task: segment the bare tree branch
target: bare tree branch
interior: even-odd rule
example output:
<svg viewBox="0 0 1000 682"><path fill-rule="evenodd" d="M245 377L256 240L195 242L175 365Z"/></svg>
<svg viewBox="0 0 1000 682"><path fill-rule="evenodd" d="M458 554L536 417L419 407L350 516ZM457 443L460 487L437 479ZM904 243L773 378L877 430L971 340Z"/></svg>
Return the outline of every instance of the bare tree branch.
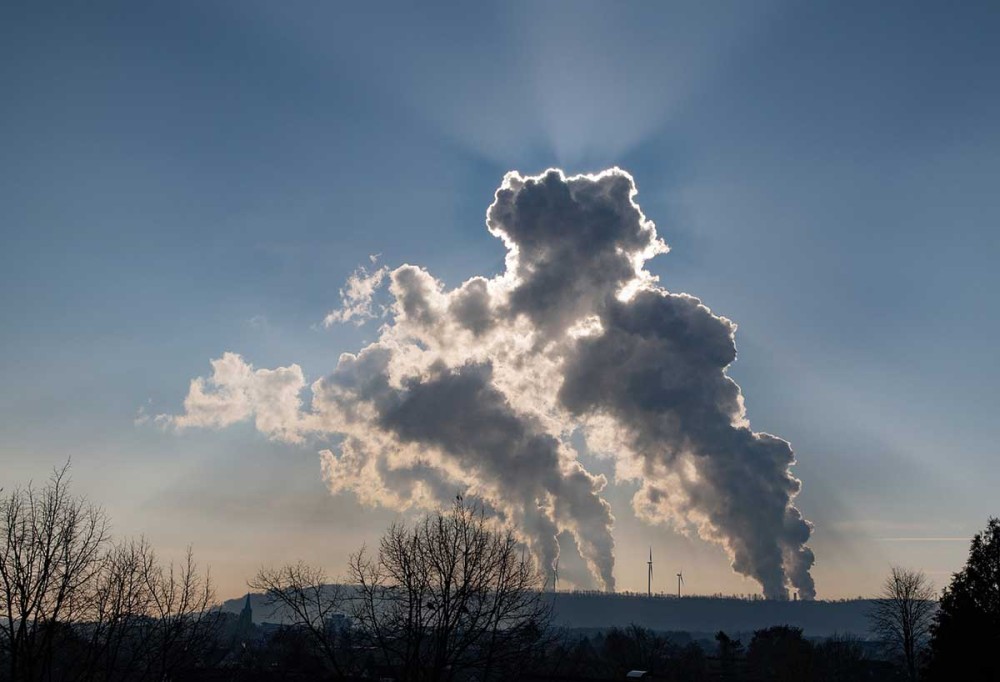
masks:
<svg viewBox="0 0 1000 682"><path fill-rule="evenodd" d="M342 615L343 603L342 589L338 586L327 584L326 575L322 569L310 567L301 562L275 569L261 569L248 586L264 593L269 604L283 611L286 618L290 619L293 625L304 629L323 654L333 670L341 677L345 674L344 650L338 646L341 635L336 617Z"/></svg>
<svg viewBox="0 0 1000 682"><path fill-rule="evenodd" d="M481 680L496 677L539 645L550 618L550 605L541 590L543 585L536 566L520 557L518 541L511 531L495 528L478 509L467 507L460 498L450 512L432 515L412 527L395 523L382 538L377 558L362 551L352 557L349 569L351 580L358 585L358 593L352 601L352 615L365 643L380 652L383 664L396 670L404 680L450 680L461 670L479 670Z"/></svg>
<svg viewBox="0 0 1000 682"><path fill-rule="evenodd" d="M927 645L934 613L937 605L934 588L923 573L893 566L884 583L882 591L869 615L872 628L885 643L891 653L901 659L911 682L918 679L920 657Z"/></svg>

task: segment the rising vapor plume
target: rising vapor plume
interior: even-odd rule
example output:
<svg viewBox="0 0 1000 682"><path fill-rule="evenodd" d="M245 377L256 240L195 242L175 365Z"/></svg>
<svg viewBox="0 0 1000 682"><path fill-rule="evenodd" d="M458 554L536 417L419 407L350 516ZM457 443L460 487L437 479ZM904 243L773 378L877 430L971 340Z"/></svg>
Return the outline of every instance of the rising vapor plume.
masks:
<svg viewBox="0 0 1000 682"><path fill-rule="evenodd" d="M633 510L644 520L693 531L728 550L734 570L758 580L768 598L787 598L790 587L803 598L813 598L811 527L792 503L801 485L789 472L795 458L787 441L750 429L740 388L725 372L736 356L734 323L715 315L695 297L667 292L645 268L645 262L668 248L635 203L636 189L630 174L615 168L595 175L566 176L556 169L535 177L508 173L487 212L487 227L507 248L505 273L492 278L474 277L449 291L425 269L411 265L356 273L344 291L344 306L326 317L328 324L372 315L371 297L385 277L392 299L377 341L353 354L343 354L333 372L310 385L310 405L302 403L307 384L299 366L256 370L232 352L213 362L213 375L193 380L182 415L160 417L176 427L221 426L250 419L269 437L298 442L308 438L336 437L337 446L321 452L324 476L332 492L352 491L364 503L401 509L445 505L458 489L481 500L499 520L516 528L546 571L552 570L560 553L557 536L568 531L595 579L606 589L614 589L613 515L602 493L608 481L586 471L569 442L570 433L581 428L592 451L615 458L616 481L638 481Z"/></svg>

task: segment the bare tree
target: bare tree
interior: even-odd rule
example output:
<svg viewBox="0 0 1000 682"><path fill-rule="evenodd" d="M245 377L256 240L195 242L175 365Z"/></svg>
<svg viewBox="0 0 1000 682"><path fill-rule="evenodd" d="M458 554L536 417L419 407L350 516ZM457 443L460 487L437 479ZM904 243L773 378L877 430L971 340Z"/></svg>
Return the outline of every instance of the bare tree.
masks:
<svg viewBox="0 0 1000 682"><path fill-rule="evenodd" d="M89 597L89 607L82 618L84 624L80 629L87 641L85 661L80 665L81 677L85 679L121 680L134 679L145 658L151 653L148 622L152 608L152 597L147 584L147 576L154 571L155 559L152 548L144 538L117 542L104 556Z"/></svg>
<svg viewBox="0 0 1000 682"><path fill-rule="evenodd" d="M101 555L109 539L107 518L104 511L81 498L69 495L68 463L55 471L45 486L39 490L30 484L0 498L0 646L6 653L9 672L13 680L30 680L49 675L55 639L61 623L71 622L89 606L88 592L101 567Z"/></svg>
<svg viewBox="0 0 1000 682"><path fill-rule="evenodd" d="M149 652L147 657L146 674L153 679L161 680L174 678L178 672L205 663L221 623L221 612L215 604L215 594L209 571L199 573L192 550L188 548L184 561L176 565L172 562L166 567L151 561L144 576L145 587L149 594L150 606L149 618L143 620L151 630L148 634Z"/></svg>
<svg viewBox="0 0 1000 682"><path fill-rule="evenodd" d="M190 548L181 564L160 565L148 541L142 538L117 542L101 557L98 571L83 596L87 608L79 610L72 625L74 632L83 645L71 679L92 680L162 680L171 678L181 671L209 663L207 656L214 646L221 615L214 605L214 593L209 574L199 574Z"/></svg>
<svg viewBox="0 0 1000 682"><path fill-rule="evenodd" d="M533 563L525 559L513 532L494 528L481 511L468 506L459 498L450 512L431 515L412 527L395 523L381 539L377 558L363 550L351 558L349 573L359 592L353 600L352 617L365 642L381 652L384 663L405 680L450 680L462 671L476 670L484 681L503 674L509 666L534 652L548 626L551 607L542 591L542 578Z"/></svg>
<svg viewBox="0 0 1000 682"><path fill-rule="evenodd" d="M6 675L15 682L39 680L165 680L186 666L202 663L213 644L219 619L209 573L199 574L190 549L183 564L161 566L145 539L111 542L108 518L102 509L69 492L68 462L40 489L31 484L0 495L0 655Z"/></svg>
<svg viewBox="0 0 1000 682"><path fill-rule="evenodd" d="M301 562L275 569L261 569L249 585L252 589L264 592L268 604L283 612L284 618L294 626L304 630L338 676L343 676L350 661L350 648L343 639L350 637L338 623L338 616L342 615L344 607L344 596L341 586L329 584L325 572Z"/></svg>
<svg viewBox="0 0 1000 682"><path fill-rule="evenodd" d="M890 574L886 579L879 597L869 615L872 628L887 645L891 653L901 658L910 682L918 679L919 659L927 644L936 607L935 592L932 585L922 572L909 570L892 565Z"/></svg>

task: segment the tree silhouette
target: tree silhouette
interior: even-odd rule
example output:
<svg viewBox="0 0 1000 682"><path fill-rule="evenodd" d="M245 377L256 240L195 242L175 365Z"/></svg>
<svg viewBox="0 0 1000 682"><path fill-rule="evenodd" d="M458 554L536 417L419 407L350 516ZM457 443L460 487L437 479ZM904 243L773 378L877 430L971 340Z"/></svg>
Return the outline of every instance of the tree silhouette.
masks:
<svg viewBox="0 0 1000 682"><path fill-rule="evenodd" d="M960 669L969 679L1000 680L1000 556L1000 518L990 518L985 531L976 534L972 541L968 559L964 568L953 576L951 584L944 590L932 629L930 679L955 679L954 674Z"/></svg>
<svg viewBox="0 0 1000 682"><path fill-rule="evenodd" d="M725 632L720 630L716 635L715 639L718 644L718 656L721 667L720 675L723 680L733 680L737 679L739 670L738 663L739 659L743 656L744 650L742 642L738 639L734 640L728 636Z"/></svg>
<svg viewBox="0 0 1000 682"><path fill-rule="evenodd" d="M339 676L345 676L350 660L350 647L345 646L348 635L338 624L338 616L342 615L345 608L346 598L340 586L330 584L323 569L309 566L300 562L277 568L263 568L249 584L250 588L264 592L268 605L284 608L287 617L300 634L304 634L319 651L330 668ZM293 641L292 635L287 635L286 640Z"/></svg>
<svg viewBox="0 0 1000 682"><path fill-rule="evenodd" d="M836 635L814 645L816 675L815 679L819 682L850 682L866 680L878 680L882 682L898 678L872 669L873 662L868 660L861 640L852 635ZM876 666L885 662L874 662Z"/></svg>
<svg viewBox="0 0 1000 682"><path fill-rule="evenodd" d="M757 678L774 682L800 682L811 679L813 674L813 658L812 645L803 637L801 628L785 626L776 626L755 631L747 652L747 666Z"/></svg>
<svg viewBox="0 0 1000 682"><path fill-rule="evenodd" d="M40 488L30 484L0 495L0 663L0 678L18 682L70 680L132 681L178 679L195 668L208 666L220 620L219 610L214 607L214 592L208 572L199 573L190 549L182 563L162 565L145 539L112 542L107 515L101 508L70 492L69 464L55 470L47 483Z"/></svg>
<svg viewBox="0 0 1000 682"><path fill-rule="evenodd" d="M603 656L612 666L611 674L617 678L621 678L629 671L635 669L647 670L652 676L664 676L677 654L676 648L668 638L647 628L633 624L625 628L614 627L605 633L602 651Z"/></svg>
<svg viewBox="0 0 1000 682"><path fill-rule="evenodd" d="M32 485L14 490L0 498L0 647L12 680L28 680L51 675L50 666L60 633L60 623L74 620L88 600L84 597L99 570L101 555L109 541L108 518L103 510L84 499L69 494L69 463L54 471L48 483L40 489Z"/></svg>
<svg viewBox="0 0 1000 682"><path fill-rule="evenodd" d="M496 527L484 516L481 508L466 505L460 497L448 513L432 514L413 526L395 524L383 535L376 557L363 550L352 557L348 572L357 592L352 601L351 616L364 643L381 653L384 663L395 670L396 680L451 680L474 671L478 680L510 679L515 668L525 665L538 651L549 623L551 605L542 589L544 584L534 563L523 556L517 539L511 531Z"/></svg>
<svg viewBox="0 0 1000 682"><path fill-rule="evenodd" d="M910 682L917 680L922 655L926 647L935 608L934 589L922 572L908 570L894 565L883 585L882 590L869 616L873 630L885 644L891 657L901 660Z"/></svg>

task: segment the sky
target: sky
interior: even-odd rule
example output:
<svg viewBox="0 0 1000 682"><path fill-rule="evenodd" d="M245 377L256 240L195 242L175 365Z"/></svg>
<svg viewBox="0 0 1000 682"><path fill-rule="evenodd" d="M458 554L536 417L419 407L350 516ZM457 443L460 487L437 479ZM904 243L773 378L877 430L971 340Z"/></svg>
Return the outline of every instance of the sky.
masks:
<svg viewBox="0 0 1000 682"><path fill-rule="evenodd" d="M211 2L150 6L111 2L94 4L5 3L0 12L0 291L0 487L41 478L70 458L76 491L107 507L119 535L145 535L164 557L179 556L190 543L226 598L239 595L258 567L302 558L340 574L350 553L375 540L400 511L362 504L349 489L332 495L321 474L321 450L337 446L336 439L274 440L245 422L221 428L174 428L154 415L182 413L191 378L211 375L210 361L233 351L258 369L299 365L309 382L330 374L341 355L377 342L381 322L323 325L356 267L419 265L452 290L473 276L502 276L506 249L486 228L486 211L509 170L532 176L554 166L571 175L619 166L634 177L637 203L670 249L644 266L670 293L688 292L736 324L737 359L727 372L740 385L752 426L790 441L803 487L794 504L811 523L817 597L840 598L874 593L892 563L923 569L939 587L963 564L969 536L986 525L999 483L993 395L1000 373L996 362L1000 151L999 12L995 4L861 3L491 3L431 5ZM618 590L645 590L647 552L652 545L659 590L670 592L681 570L688 590L701 594L757 592L759 584L733 572L721 547L631 513L632 482L604 490L615 519L615 583ZM567 552L559 579L583 587L596 586L582 559ZM580 463L612 479L613 465L581 446Z"/></svg>

